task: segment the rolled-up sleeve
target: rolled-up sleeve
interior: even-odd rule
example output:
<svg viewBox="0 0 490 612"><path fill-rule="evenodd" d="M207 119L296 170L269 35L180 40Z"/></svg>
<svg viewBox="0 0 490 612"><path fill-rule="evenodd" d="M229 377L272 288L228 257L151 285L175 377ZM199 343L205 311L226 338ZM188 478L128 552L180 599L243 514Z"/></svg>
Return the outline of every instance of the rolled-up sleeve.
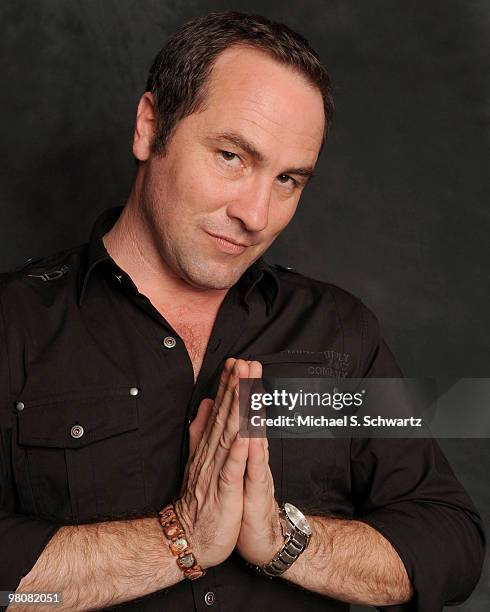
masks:
<svg viewBox="0 0 490 612"><path fill-rule="evenodd" d="M7 591L15 591L23 577L29 573L47 544L59 527L52 523L34 517L30 517L7 512L2 509L0 513L0 545L2 552L0 559L0 590Z"/></svg>
<svg viewBox="0 0 490 612"><path fill-rule="evenodd" d="M10 394L8 353L4 331L4 322L0 312L0 468L0 590L7 591L15 591L21 580L32 568L48 542L60 526L34 516L29 516L19 513L17 492L13 478L11 461L12 453L12 421L15 416Z"/></svg>
<svg viewBox="0 0 490 612"><path fill-rule="evenodd" d="M432 439L353 439L351 443L351 459L352 489L355 494L355 518L375 528L392 544L405 566L414 590L412 602L400 606L380 607L379 610L431 612L442 610L444 605L458 604L468 598L479 580L485 553L485 537L482 520L467 492L456 477L436 440ZM371 321L373 328L366 334L371 335L366 375L376 377L401 377L401 372L387 345L379 336L379 329L373 315Z"/></svg>
<svg viewBox="0 0 490 612"><path fill-rule="evenodd" d="M484 535L481 519L468 495L455 476L436 441L428 439L366 439L352 441L351 452L353 483L357 498L356 518L372 526L391 542L404 564L414 589L414 601L399 610L416 610L420 612L438 612L444 605L460 603L468 598L479 579L484 556Z"/></svg>

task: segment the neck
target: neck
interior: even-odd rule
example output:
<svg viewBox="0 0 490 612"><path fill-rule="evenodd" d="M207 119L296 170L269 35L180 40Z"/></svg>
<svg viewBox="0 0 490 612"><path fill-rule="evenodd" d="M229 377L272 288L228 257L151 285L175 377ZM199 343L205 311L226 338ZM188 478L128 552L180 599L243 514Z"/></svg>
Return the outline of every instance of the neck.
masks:
<svg viewBox="0 0 490 612"><path fill-rule="evenodd" d="M139 212L133 191L118 220L111 229L102 239L108 252L117 265L128 274L137 287L139 292L145 295L159 310L163 307L171 309L186 307L190 311L203 310L216 312L225 297L228 290L219 290L194 287L177 275L168 265L158 251L152 239L150 230L145 227L143 215Z"/></svg>

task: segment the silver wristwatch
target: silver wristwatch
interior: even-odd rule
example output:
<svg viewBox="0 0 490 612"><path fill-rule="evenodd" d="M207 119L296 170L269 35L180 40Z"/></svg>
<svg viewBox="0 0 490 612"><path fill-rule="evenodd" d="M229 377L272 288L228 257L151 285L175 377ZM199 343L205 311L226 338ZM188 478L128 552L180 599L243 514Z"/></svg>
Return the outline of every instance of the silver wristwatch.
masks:
<svg viewBox="0 0 490 612"><path fill-rule="evenodd" d="M278 576L287 570L307 547L312 534L312 530L304 514L296 507L289 503L285 503L280 510L281 518L286 522L286 528L283 533L285 539L283 547L278 551L271 561L263 565L255 565L254 568L257 572L270 578Z"/></svg>

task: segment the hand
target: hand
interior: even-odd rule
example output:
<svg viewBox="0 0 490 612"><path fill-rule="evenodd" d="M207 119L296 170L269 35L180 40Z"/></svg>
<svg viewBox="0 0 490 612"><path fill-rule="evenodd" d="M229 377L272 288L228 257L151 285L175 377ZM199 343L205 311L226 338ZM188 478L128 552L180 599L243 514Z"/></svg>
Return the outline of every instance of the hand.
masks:
<svg viewBox="0 0 490 612"><path fill-rule="evenodd" d="M273 557L282 547L284 543L278 505L274 495L274 484L269 462L268 441L264 431L264 437L253 437L249 438L248 453L244 483L244 495L242 523L237 542L237 550L246 561L257 565L261 565L270 561ZM262 378L262 365L258 362L248 362L250 369L250 378Z"/></svg>
<svg viewBox="0 0 490 612"><path fill-rule="evenodd" d="M249 439L237 437L239 423L238 380L249 377L249 366L246 361L229 358L225 363L215 401L206 398L201 402L197 415L190 428L190 452L180 496L175 505L176 512L183 525L198 563L205 568L219 564L229 556L235 546L240 528L243 510L243 480L248 452Z"/></svg>

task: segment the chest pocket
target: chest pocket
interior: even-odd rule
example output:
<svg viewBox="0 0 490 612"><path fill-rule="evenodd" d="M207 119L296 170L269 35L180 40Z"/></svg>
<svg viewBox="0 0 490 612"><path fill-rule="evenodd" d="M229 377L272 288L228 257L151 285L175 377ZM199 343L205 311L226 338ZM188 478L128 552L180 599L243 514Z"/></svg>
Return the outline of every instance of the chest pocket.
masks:
<svg viewBox="0 0 490 612"><path fill-rule="evenodd" d="M276 494L280 502L288 501L296 505L307 514L332 515L351 518L353 511L350 488L350 467L349 440L330 437L316 437L314 427L310 430L305 427L301 430L312 437L300 437L280 436L269 439L269 461L275 484ZM336 379L339 375L339 368L333 369L331 359L322 352L316 353L279 353L253 354L246 358L262 362L262 378L327 378ZM273 391L275 384L272 380L270 385L264 384L265 391ZM317 390L313 384L312 390Z"/></svg>
<svg viewBox="0 0 490 612"><path fill-rule="evenodd" d="M321 391L334 390L335 382L340 380L338 370L334 372L331 367L331 361L322 352L300 353L274 353L254 354L246 357L258 361L262 364L262 389L266 392L272 393L276 389L280 388L289 391L298 391L296 383L289 389L287 379L280 385L276 384L276 379L299 378L297 379L309 378L313 379L309 391L313 392L321 390L316 387L315 379L319 382L323 379L329 379L328 385L323 381ZM304 433L316 434L316 428L303 425L300 430ZM289 428L278 425L274 427L278 436L281 431L287 432ZM288 413L289 416L294 416L295 412ZM281 409L273 415L281 414Z"/></svg>
<svg viewBox="0 0 490 612"><path fill-rule="evenodd" d="M83 394L70 394L31 401L22 399L23 409L18 412L18 455L13 464L22 504L26 509L46 518L67 523L79 523L128 516L146 506L142 457L139 438L138 407L139 389L126 387Z"/></svg>

